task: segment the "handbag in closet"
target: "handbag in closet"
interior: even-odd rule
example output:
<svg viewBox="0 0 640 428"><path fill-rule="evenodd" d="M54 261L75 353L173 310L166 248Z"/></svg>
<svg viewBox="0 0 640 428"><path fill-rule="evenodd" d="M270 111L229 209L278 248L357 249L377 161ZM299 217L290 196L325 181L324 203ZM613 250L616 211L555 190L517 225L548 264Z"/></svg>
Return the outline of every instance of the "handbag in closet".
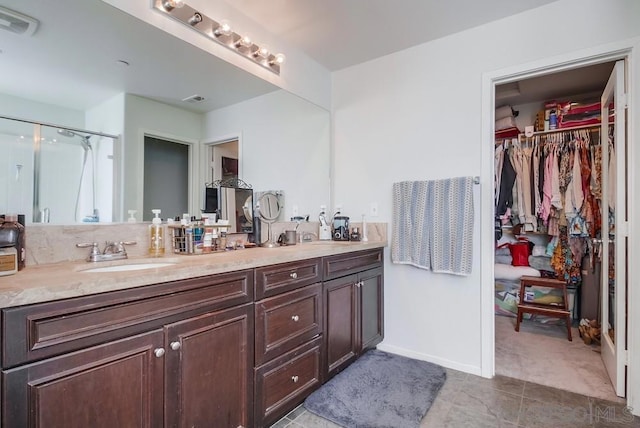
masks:
<svg viewBox="0 0 640 428"><path fill-rule="evenodd" d="M531 252L531 245L530 241L526 238L522 237L518 237L518 242L508 242L501 245L496 248L509 248L510 253L512 258L512 266L529 266L529 256Z"/></svg>

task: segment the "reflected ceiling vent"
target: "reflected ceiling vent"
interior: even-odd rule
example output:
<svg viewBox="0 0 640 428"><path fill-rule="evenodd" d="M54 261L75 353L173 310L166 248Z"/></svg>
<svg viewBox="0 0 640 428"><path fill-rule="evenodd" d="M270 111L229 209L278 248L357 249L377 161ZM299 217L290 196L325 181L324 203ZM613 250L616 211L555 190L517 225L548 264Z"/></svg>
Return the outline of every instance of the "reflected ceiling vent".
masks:
<svg viewBox="0 0 640 428"><path fill-rule="evenodd" d="M6 8L0 6L0 29L6 30L16 34L30 36L34 34L38 26L38 20Z"/></svg>
<svg viewBox="0 0 640 428"><path fill-rule="evenodd" d="M195 104L198 103L202 102L206 99L204 97L196 94L186 98L182 99L183 102L187 102Z"/></svg>

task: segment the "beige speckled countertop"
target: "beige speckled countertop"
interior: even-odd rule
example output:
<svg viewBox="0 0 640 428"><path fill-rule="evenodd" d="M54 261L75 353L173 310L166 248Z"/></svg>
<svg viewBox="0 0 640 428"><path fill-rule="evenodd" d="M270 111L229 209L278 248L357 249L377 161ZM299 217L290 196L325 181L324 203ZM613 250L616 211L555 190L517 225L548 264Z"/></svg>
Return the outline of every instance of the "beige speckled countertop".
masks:
<svg viewBox="0 0 640 428"><path fill-rule="evenodd" d="M168 254L161 258L138 257L112 262L89 263L85 261L80 261L45 264L29 267L13 275L0 277L0 308L36 303L124 289L152 284L269 265L369 249L380 248L387 245L386 241L351 242L317 241L290 246L274 248L254 248L191 256ZM148 263L162 263L164 262L176 263L169 266L140 270L94 273L82 271L92 268L123 264Z"/></svg>

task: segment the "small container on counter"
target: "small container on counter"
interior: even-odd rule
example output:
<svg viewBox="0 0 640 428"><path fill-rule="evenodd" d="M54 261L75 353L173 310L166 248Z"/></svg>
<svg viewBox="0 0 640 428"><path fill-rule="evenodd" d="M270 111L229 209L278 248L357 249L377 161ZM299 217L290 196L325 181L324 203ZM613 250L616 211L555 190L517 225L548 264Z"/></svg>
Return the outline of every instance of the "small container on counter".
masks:
<svg viewBox="0 0 640 428"><path fill-rule="evenodd" d="M24 269L26 258L25 233L25 227L18 221L20 216L13 214L6 214L3 220L0 220L0 248L7 248L12 247L16 250L17 256L17 269L20 270Z"/></svg>
<svg viewBox="0 0 640 428"><path fill-rule="evenodd" d="M18 271L18 264L17 251L15 247L7 247L5 248L0 248L0 276L4 276L14 274Z"/></svg>
<svg viewBox="0 0 640 428"><path fill-rule="evenodd" d="M360 233L358 227L353 227L350 236L350 240L353 241L360 241Z"/></svg>

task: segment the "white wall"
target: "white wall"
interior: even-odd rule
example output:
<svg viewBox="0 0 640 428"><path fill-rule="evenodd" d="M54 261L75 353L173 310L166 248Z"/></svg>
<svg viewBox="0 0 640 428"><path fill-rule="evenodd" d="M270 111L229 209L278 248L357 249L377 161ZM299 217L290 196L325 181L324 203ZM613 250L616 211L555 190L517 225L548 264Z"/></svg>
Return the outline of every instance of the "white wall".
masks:
<svg viewBox="0 0 640 428"><path fill-rule="evenodd" d="M41 123L49 123L74 128L84 129L85 122L84 112L80 110L76 110L54 105L42 103L4 94L0 94L0 115L29 120Z"/></svg>
<svg viewBox="0 0 640 428"><path fill-rule="evenodd" d="M129 94L125 95L125 127L122 139L124 162L123 187L123 212L134 208L139 221L142 217L143 198L144 134L148 133L160 138L192 144L193 166L192 172L194 177L191 184L192 192L192 200L199 191L199 183L195 183L199 170L197 158L199 152L198 143L201 137L203 118L202 114L190 112L134 95Z"/></svg>
<svg viewBox="0 0 640 428"><path fill-rule="evenodd" d="M335 202L342 202L347 212L367 212L370 201L379 203L379 221L391 222L391 184L398 181L481 175L482 105L492 100L482 98L482 76L486 72L568 53L638 36L640 32L640 2L633 0L600 1L562 0L539 8L334 73L333 77L334 181ZM474 228L474 264L470 277L458 277L432 273L407 266L391 265L388 251L385 257L385 348L478 374L482 367L481 330L481 269L491 269L493 241L480 244L480 230L477 217ZM567 37L542 37L543 28L567 28L567 23L573 23ZM482 186L492 186L492 176L482 176ZM492 200L482 201L476 200L476 214L482 204L492 205ZM640 71L634 70L634 80L640 85ZM635 127L640 126L636 106ZM633 162L640 164L636 154Z"/></svg>
<svg viewBox="0 0 640 428"><path fill-rule="evenodd" d="M291 206L298 205L300 215L310 214L313 219L319 212L320 204L329 204L330 180L329 164L330 154L330 123L329 112L321 108L285 91L281 90L221 109L210 112L206 115L203 143L208 143L235 136L240 137L240 154L242 179L253 186L255 191L268 190L285 190L285 218L291 217Z"/></svg>

